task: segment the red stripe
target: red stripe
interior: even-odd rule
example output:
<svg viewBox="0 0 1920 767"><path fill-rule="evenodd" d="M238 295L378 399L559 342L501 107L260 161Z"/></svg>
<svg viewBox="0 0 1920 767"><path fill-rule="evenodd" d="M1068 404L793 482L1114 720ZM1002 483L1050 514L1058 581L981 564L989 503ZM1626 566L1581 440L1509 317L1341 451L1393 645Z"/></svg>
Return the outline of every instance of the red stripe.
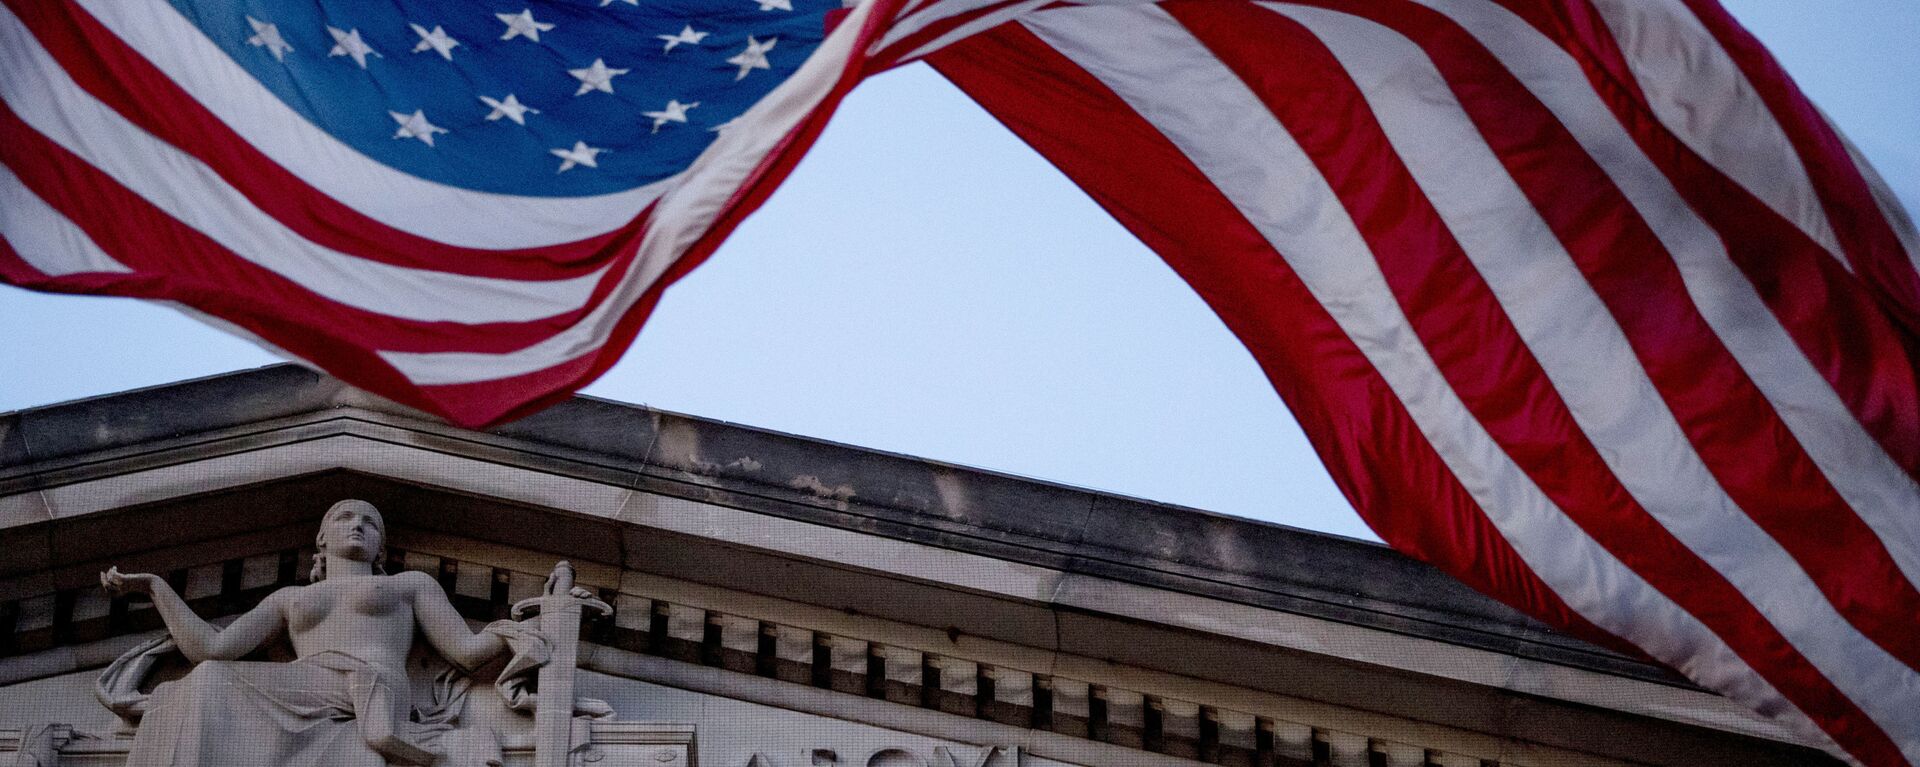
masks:
<svg viewBox="0 0 1920 767"><path fill-rule="evenodd" d="M77 4L3 0L82 88L136 125L207 164L253 204L305 238L337 251L393 265L459 274L528 280L562 279L587 274L618 259L644 221L643 213L614 231L591 238L543 247L505 250L464 248L403 232L364 215L316 189L260 152Z"/></svg>
<svg viewBox="0 0 1920 767"><path fill-rule="evenodd" d="M1513 75L1469 34L1438 13L1410 2L1368 4L1360 14L1412 38L1432 57L1471 118L1621 326L1640 361L1717 481L1743 510L1787 549L1848 619L1907 665L1920 668L1920 633L1912 630L1912 616L1920 614L1920 592L1900 571L1882 542L1837 492L1698 311L1677 268L1651 229L1574 137Z"/></svg>
<svg viewBox="0 0 1920 767"><path fill-rule="evenodd" d="M1920 382L1916 381L1916 347L1906 320L1889 314L1885 292L1856 278L1799 229L1703 159L1664 128L1643 99L1635 99L1613 84L1615 76L1589 72L1598 92L1640 146L1708 224L1721 233L1730 256L1759 291L1764 301L1866 430L1908 474L1920 480ZM1836 185L1833 174L1859 176L1842 146L1836 160L1802 159L1821 190ZM1836 229L1860 230L1847 221L1869 216L1884 226L1869 195L1853 213L1836 212L1829 203L1827 213ZM1790 113L1779 120L1791 136L1811 130ZM1771 86L1748 74L1762 92L1792 87L1783 74ZM1623 55L1612 38L1580 40L1582 46L1615 45L1615 55ZM1541 29L1552 38L1560 30Z"/></svg>
<svg viewBox="0 0 1920 767"><path fill-rule="evenodd" d="M1892 748L1892 741L1798 652L1728 581L1666 530L1629 495L1578 425L1493 293L1396 153L1352 78L1318 39L1295 21L1263 9L1238 4L1172 3L1166 8L1244 80L1299 141L1356 221L1413 326L1455 392L1501 446L1582 529L1662 593L1707 625L1753 668L1842 743L1869 751ZM1526 169L1509 166L1517 176L1548 172L1561 180L1562 210L1584 210L1588 230L1635 232L1606 244L1591 235L1569 242L1587 258L1586 246L1611 245L1630 262L1666 261L1657 243L1583 152L1576 161L1561 150L1578 145L1539 121L1545 113L1505 71L1474 71L1492 62L1455 28L1424 7L1367 5L1367 15L1411 33L1439 59L1458 90L1505 109L1502 135L1489 137L1503 151L1506 139L1529 137L1535 153ZM1645 304L1689 305L1676 279L1650 281L1639 297Z"/></svg>
<svg viewBox="0 0 1920 767"><path fill-rule="evenodd" d="M12 285L37 291L85 295L109 292L136 292L147 289L145 285L154 281L149 277L135 273L119 272L83 272L53 276L47 275L21 257L4 236L0 236L0 280Z"/></svg>
<svg viewBox="0 0 1920 767"><path fill-rule="evenodd" d="M69 216L110 253L116 236L126 238L136 246L121 257L130 267L152 266L136 256L157 252L183 258L197 276L212 271L219 279L188 279L176 274L98 285L48 279L17 263L0 270L0 278L44 288L81 291L101 290L140 297L177 300L231 322L301 358L314 362L348 383L474 428L530 414L566 398L611 366L628 346L665 288L705 259L787 176L824 127L833 110L864 74L865 58L856 54L818 106L779 142L728 201L712 226L621 316L606 344L581 358L534 373L473 384L417 387L363 345L365 338L338 334L338 323L312 323L273 300L248 287L273 287L302 299L297 285L273 283L274 275L247 272L248 265L150 205L25 126L10 111L0 112L0 127L13 126L0 142L0 160L26 178L32 170L41 184L35 192ZM881 0L854 43L854 51L865 51L900 5L900 0ZM610 280L624 273L624 261L609 270Z"/></svg>
<svg viewBox="0 0 1920 767"><path fill-rule="evenodd" d="M247 261L204 234L180 222L24 123L6 104L0 102L0 158L34 193L81 228L107 253L125 265L172 286L164 297L197 304L217 293L233 293L277 308L289 326L349 339L354 346L395 351L510 351L535 343L571 325L608 296L637 246L621 240L626 253L599 281L583 308L535 321L473 324L406 320L337 303L285 277ZM268 338L284 348L290 339Z"/></svg>
<svg viewBox="0 0 1920 767"><path fill-rule="evenodd" d="M1849 260L1863 277L1867 288L1880 298L1886 311L1899 320L1910 338L1920 335L1920 278L1890 223L1883 216L1870 188L1839 136L1766 49L1714 0L1682 0L1734 60L1786 133L1813 182L1827 216Z"/></svg>
<svg viewBox="0 0 1920 767"><path fill-rule="evenodd" d="M1389 387L1269 244L1178 149L1102 84L1019 25L1007 25L944 49L928 61L1062 170L1168 262L1205 299L1249 349L1297 417L1341 489L1376 531L1402 552L1437 565L1477 589L1590 640L1617 647L1625 644L1578 616L1524 564L1437 455ZM1374 471L1385 464L1401 471Z"/></svg>
<svg viewBox="0 0 1920 767"><path fill-rule="evenodd" d="M376 355L354 347L345 340L287 322L270 308L242 294L216 291L186 295L171 281L157 276L135 273L86 273L48 277L24 261L5 239L0 238L0 280L36 290L80 294L110 294L124 297L176 301L229 322L261 338L270 339L286 351L328 369L354 370L350 383L411 407L426 409L431 405L403 377Z"/></svg>
<svg viewBox="0 0 1920 767"><path fill-rule="evenodd" d="M1920 669L1920 632L1913 631L1912 617L1920 614L1920 591L1904 576L1881 540L1839 494L1699 312L1678 269L1653 231L1575 138L1513 75L1468 33L1434 11L1410 2L1366 6L1362 14L1410 37L1428 52L1481 132L1625 332L1640 361L1703 460L1728 495L1797 560L1845 617L1906 664ZM1831 335L1839 329L1830 323L1822 331Z"/></svg>
<svg viewBox="0 0 1920 767"><path fill-rule="evenodd" d="M1583 0L1491 0L1530 24L1569 53L1580 65L1596 88L1618 90L1629 100L1645 104L1647 99L1609 27L1595 9Z"/></svg>

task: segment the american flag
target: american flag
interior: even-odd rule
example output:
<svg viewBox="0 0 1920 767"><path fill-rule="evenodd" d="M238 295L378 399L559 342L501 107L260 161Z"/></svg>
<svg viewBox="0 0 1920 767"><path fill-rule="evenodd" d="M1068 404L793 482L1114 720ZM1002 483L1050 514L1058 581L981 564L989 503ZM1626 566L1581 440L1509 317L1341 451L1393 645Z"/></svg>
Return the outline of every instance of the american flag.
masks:
<svg viewBox="0 0 1920 767"><path fill-rule="evenodd" d="M498 421L558 400L612 364L666 285L697 263L777 183L863 69L857 46L878 31L870 9L847 12L831 0L735 0L685 3L591 2L39 2L6 3L0 193L6 195L4 274L15 285L163 299L372 390L470 425Z"/></svg>
<svg viewBox="0 0 1920 767"><path fill-rule="evenodd" d="M866 74L923 57L1069 175L1189 281L1256 356L1355 506L1388 542L1563 630L1654 658L1772 719L1784 733L1862 765L1920 765L1920 270L1920 238L1892 195L1760 46L1712 0L1174 0L1158 3L1039 0L872 0L847 9L817 0L238 3L147 0L2 1L0 275L19 286L165 299L371 390L472 425L522 415L585 385L623 350L664 287L699 262L783 178L846 90Z"/></svg>

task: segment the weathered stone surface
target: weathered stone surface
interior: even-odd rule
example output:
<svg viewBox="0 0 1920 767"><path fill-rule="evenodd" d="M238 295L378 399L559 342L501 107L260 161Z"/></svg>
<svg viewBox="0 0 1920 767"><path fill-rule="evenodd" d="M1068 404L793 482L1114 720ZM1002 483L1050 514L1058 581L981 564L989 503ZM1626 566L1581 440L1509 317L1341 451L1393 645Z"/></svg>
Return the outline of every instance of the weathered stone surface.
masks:
<svg viewBox="0 0 1920 767"><path fill-rule="evenodd" d="M1445 633L1457 641L1672 681L1666 672L1559 635L1421 564L1371 543L1080 490L590 398L577 398L492 432L514 441L516 455L538 462L543 449L558 463L584 463L633 474L635 486L861 532L1349 621L1383 621L1402 631ZM283 365L25 411L0 418L0 455L21 455L33 462L357 404L369 398L299 366ZM627 542L606 525L544 522L555 553L596 561L618 561ZM451 530L515 530L528 519L502 503L479 501L464 507L444 504L420 518L423 526ZM405 517L419 492L389 482L375 501ZM80 521L53 536L53 558L62 559L63 540L97 540L96 530ZM262 509L300 508L298 504L263 503Z"/></svg>
<svg viewBox="0 0 1920 767"><path fill-rule="evenodd" d="M23 461L0 461L0 468L203 432L237 424L255 423L325 408L346 385L309 369L294 365L278 365L19 411L11 415L27 451Z"/></svg>
<svg viewBox="0 0 1920 767"><path fill-rule="evenodd" d="M0 469L27 463L28 453L22 422L22 414L18 412L0 413Z"/></svg>
<svg viewBox="0 0 1920 767"><path fill-rule="evenodd" d="M560 405L495 428L491 433L565 449L573 456L618 469L637 472L643 468L656 440L662 412L591 397L580 396Z"/></svg>

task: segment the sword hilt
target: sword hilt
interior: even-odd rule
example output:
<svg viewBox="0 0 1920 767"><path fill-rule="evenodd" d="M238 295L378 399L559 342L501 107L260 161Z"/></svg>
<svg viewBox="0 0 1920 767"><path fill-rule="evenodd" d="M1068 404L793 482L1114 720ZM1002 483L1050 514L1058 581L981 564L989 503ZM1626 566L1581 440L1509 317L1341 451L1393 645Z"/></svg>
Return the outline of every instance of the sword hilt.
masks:
<svg viewBox="0 0 1920 767"><path fill-rule="evenodd" d="M613 607L600 599L589 597L577 597L571 594L575 581L575 569L568 561L561 561L556 564L553 572L547 580L543 596L524 599L514 604L510 612L512 619L519 620L534 614L552 612L557 609L578 605L584 615L595 616L611 615Z"/></svg>

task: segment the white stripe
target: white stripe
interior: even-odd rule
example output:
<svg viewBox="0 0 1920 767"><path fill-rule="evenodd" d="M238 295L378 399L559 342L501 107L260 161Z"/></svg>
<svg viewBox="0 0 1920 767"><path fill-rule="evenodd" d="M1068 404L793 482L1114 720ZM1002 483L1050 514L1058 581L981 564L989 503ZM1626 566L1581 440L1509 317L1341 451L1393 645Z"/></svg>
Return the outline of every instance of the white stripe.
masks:
<svg viewBox="0 0 1920 767"><path fill-rule="evenodd" d="M1579 425L1613 473L1652 517L1733 584L1804 656L1893 737L1912 746L1920 760L1920 723L1911 715L1920 701L1920 675L1849 624L1795 559L1732 500L1711 473L1637 359L1622 329L1481 135L1432 61L1414 42L1371 20L1321 9L1261 3L1311 29L1351 73L1394 148L1493 293Z"/></svg>
<svg viewBox="0 0 1920 767"><path fill-rule="evenodd" d="M1691 209L1653 162L1640 149L1590 87L1577 61L1504 7L1480 0L1415 0L1435 8L1464 27L1536 95L1602 167L1669 251L1696 307L1838 493L1880 538L1904 576L1920 584L1920 515L1920 489L1858 421L1805 355L1729 256L1716 232Z"/></svg>
<svg viewBox="0 0 1920 767"><path fill-rule="evenodd" d="M1883 218L1892 230L1904 250L1910 264L1920 272L1920 231L1916 231L1914 220L1898 197L1846 134L1822 112L1821 116L1828 126L1841 141L1853 163L1862 176Z"/></svg>
<svg viewBox="0 0 1920 767"><path fill-rule="evenodd" d="M162 70L197 101L273 160L322 192L395 229L458 246L491 249L531 248L580 240L606 233L631 220L675 181L670 179L629 191L589 197L559 198L518 196L468 190L425 180L383 165L328 134L288 106L225 53L166 0L81 0L80 4L110 30Z"/></svg>
<svg viewBox="0 0 1920 767"><path fill-rule="evenodd" d="M0 71L0 96L24 122L184 224L202 232L243 259L274 272L340 304L403 319L473 323L528 321L574 310L586 302L603 270L566 280L528 281L469 276L401 267L351 256L312 243L254 206L203 163L135 126L79 87L10 10L0 6Z"/></svg>
<svg viewBox="0 0 1920 767"><path fill-rule="evenodd" d="M313 363L289 352L242 327L217 316L206 313L185 304L169 301L155 301L155 303L174 309L194 320L251 343L271 354L301 365L324 375L331 375Z"/></svg>
<svg viewBox="0 0 1920 767"><path fill-rule="evenodd" d="M929 3L936 0L908 0L896 15L896 19L905 19L918 12Z"/></svg>
<svg viewBox="0 0 1920 767"><path fill-rule="evenodd" d="M877 42L869 46L869 53L877 53L939 21L990 6L1004 0L939 0L923 9L905 12L894 24L890 26Z"/></svg>
<svg viewBox="0 0 1920 767"><path fill-rule="evenodd" d="M52 278L87 273L128 273L133 271L104 252L84 231L32 192L4 165L0 165L0 235L29 266Z"/></svg>
<svg viewBox="0 0 1920 767"><path fill-rule="evenodd" d="M1785 132L1733 59L1690 11L1674 0L1591 0L1619 44L1625 59L1660 122L1682 142L1796 226L1851 270L1805 168Z"/></svg>
<svg viewBox="0 0 1920 767"><path fill-rule="evenodd" d="M655 209L635 260L611 296L578 323L530 347L502 354L380 352L381 356L418 385L440 385L493 380L544 370L596 351L604 343L618 321L666 271L712 226L724 207L774 149L784 143L788 134L817 108L849 66L854 45L877 0L862 0L791 77L746 111L685 171L686 183L665 195Z"/></svg>
<svg viewBox="0 0 1920 767"><path fill-rule="evenodd" d="M1157 7L1050 10L1020 22L1105 83L1175 143L1269 240L1385 380L1444 462L1526 564L1585 619L1628 640L1691 677L1813 738L1824 737L1795 707L1748 667L1718 636L1624 565L1555 506L1473 417L1452 390L1407 321L1357 228L1306 153L1237 77Z"/></svg>
<svg viewBox="0 0 1920 767"><path fill-rule="evenodd" d="M1031 11L1055 2L1055 0L1026 0L987 14L956 27L917 48L900 59L901 62L917 60L947 46L978 33L983 32Z"/></svg>

